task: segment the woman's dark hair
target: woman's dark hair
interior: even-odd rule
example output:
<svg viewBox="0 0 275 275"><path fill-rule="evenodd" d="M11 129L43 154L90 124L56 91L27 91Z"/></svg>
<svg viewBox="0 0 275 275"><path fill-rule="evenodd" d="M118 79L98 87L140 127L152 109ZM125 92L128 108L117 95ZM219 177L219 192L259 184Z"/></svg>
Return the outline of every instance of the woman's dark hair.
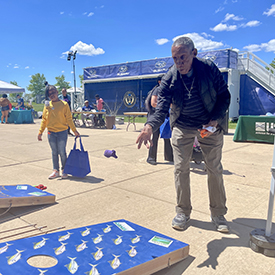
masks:
<svg viewBox="0 0 275 275"><path fill-rule="evenodd" d="M3 98L7 98L7 94L3 94L2 96Z"/></svg>
<svg viewBox="0 0 275 275"><path fill-rule="evenodd" d="M47 85L45 91L45 99L48 100L49 98L49 91L51 90L55 90L58 94L58 92L57 88L53 85Z"/></svg>

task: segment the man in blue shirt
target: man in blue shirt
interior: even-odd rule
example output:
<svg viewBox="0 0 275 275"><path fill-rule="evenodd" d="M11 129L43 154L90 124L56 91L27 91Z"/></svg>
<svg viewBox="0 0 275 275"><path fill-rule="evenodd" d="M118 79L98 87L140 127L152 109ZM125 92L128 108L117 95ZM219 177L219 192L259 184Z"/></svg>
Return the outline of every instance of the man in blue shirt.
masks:
<svg viewBox="0 0 275 275"><path fill-rule="evenodd" d="M83 125L87 126L85 122L89 117L90 119L93 127L94 125L94 115L92 114L82 113L81 116L81 120L82 118ZM82 111L85 112L90 112L95 109L90 105L89 106L89 101L87 100L85 100L84 105L82 108Z"/></svg>
<svg viewBox="0 0 275 275"><path fill-rule="evenodd" d="M24 108L25 107L24 104L24 99L19 95L21 94L17 94L17 104L16 108L21 109L19 108Z"/></svg>

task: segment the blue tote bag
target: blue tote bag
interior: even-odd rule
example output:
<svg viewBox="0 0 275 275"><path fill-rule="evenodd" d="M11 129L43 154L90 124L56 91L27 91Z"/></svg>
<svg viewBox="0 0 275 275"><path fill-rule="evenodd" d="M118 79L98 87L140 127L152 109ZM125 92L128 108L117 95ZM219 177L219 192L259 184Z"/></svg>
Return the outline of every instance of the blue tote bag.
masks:
<svg viewBox="0 0 275 275"><path fill-rule="evenodd" d="M172 132L170 126L170 121L169 117L166 117L164 122L160 127L160 138L169 139L171 138L171 134Z"/></svg>
<svg viewBox="0 0 275 275"><path fill-rule="evenodd" d="M76 148L76 142L77 138L75 138L75 141L73 149L71 150L66 162L65 168L64 169L64 173L69 174L76 177L84 177L91 172L89 160L88 152L83 150L85 149L84 148L82 144L81 138L79 136L80 146L80 150Z"/></svg>

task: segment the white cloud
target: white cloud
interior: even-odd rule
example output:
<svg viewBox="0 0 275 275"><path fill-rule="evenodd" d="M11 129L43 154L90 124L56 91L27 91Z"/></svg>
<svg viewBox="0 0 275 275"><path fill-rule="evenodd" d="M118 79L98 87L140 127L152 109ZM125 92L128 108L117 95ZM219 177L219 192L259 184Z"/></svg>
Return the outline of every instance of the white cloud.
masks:
<svg viewBox="0 0 275 275"><path fill-rule="evenodd" d="M84 12L83 15L86 15L87 13L88 12Z"/></svg>
<svg viewBox="0 0 275 275"><path fill-rule="evenodd" d="M261 45L253 44L243 47L245 49L250 52L254 52L261 51Z"/></svg>
<svg viewBox="0 0 275 275"><path fill-rule="evenodd" d="M88 17L90 17L94 15L93 11L92 13L91 11L88 15Z"/></svg>
<svg viewBox="0 0 275 275"><path fill-rule="evenodd" d="M96 48L91 44L87 44L81 41L79 41L69 49L71 50L69 51L73 51L77 50L77 53L80 55L86 55L91 56L103 54L106 52L101 48ZM66 58L66 56L64 56L68 54L68 51L63 53L62 52L63 56L62 58Z"/></svg>
<svg viewBox="0 0 275 275"><path fill-rule="evenodd" d="M29 69L29 66L26 66L25 69Z"/></svg>
<svg viewBox="0 0 275 275"><path fill-rule="evenodd" d="M168 42L169 42L169 40L165 38L160 38L162 39L156 39L155 41L158 45L162 45Z"/></svg>
<svg viewBox="0 0 275 275"><path fill-rule="evenodd" d="M61 15L65 13L63 11L59 13L61 14Z"/></svg>
<svg viewBox="0 0 275 275"><path fill-rule="evenodd" d="M241 51L237 48L233 48L232 51L240 52L238 51Z"/></svg>
<svg viewBox="0 0 275 275"><path fill-rule="evenodd" d="M261 23L259 21L255 20L251 21L250 21L243 25L243 27L255 27L260 25Z"/></svg>
<svg viewBox="0 0 275 275"><path fill-rule="evenodd" d="M71 71L71 74L75 73L73 72L75 71Z"/></svg>
<svg viewBox="0 0 275 275"><path fill-rule="evenodd" d="M228 12L225 16L225 20L224 18L223 22L226 22L231 19L236 21L240 21L244 19L244 18L237 16L233 15L235 14L230 14Z"/></svg>
<svg viewBox="0 0 275 275"><path fill-rule="evenodd" d="M215 28L210 28L211 30L215 32L228 31L235 31L237 29L237 25L229 25L221 23L219 23L219 24L214 27Z"/></svg>
<svg viewBox="0 0 275 275"><path fill-rule="evenodd" d="M268 16L272 15L275 16L275 4L272 4L270 9L266 9L268 10L264 12L263 15L267 15Z"/></svg>
<svg viewBox="0 0 275 275"><path fill-rule="evenodd" d="M256 44L249 45L244 47L244 49L245 49L252 52L262 51L269 52L274 52L275 54L275 39L274 39L270 40L270 41L266 43Z"/></svg>
<svg viewBox="0 0 275 275"><path fill-rule="evenodd" d="M18 68L20 67L16 64L15 63L14 68Z"/></svg>
<svg viewBox="0 0 275 275"><path fill-rule="evenodd" d="M63 71L65 70L61 71L62 75L65 71Z"/></svg>
<svg viewBox="0 0 275 275"><path fill-rule="evenodd" d="M216 13L220 12L225 9L224 8L224 7L220 7L214 12Z"/></svg>
<svg viewBox="0 0 275 275"><path fill-rule="evenodd" d="M206 33L204 32L201 33L204 37L209 38L214 38L214 36Z"/></svg>
<svg viewBox="0 0 275 275"><path fill-rule="evenodd" d="M200 51L201 50L205 51L210 50L218 49L224 46L225 45L221 42L213 41L209 39L207 39L203 37L197 33L187 33L173 38L173 41L182 36L186 36L193 40L194 43L196 48Z"/></svg>

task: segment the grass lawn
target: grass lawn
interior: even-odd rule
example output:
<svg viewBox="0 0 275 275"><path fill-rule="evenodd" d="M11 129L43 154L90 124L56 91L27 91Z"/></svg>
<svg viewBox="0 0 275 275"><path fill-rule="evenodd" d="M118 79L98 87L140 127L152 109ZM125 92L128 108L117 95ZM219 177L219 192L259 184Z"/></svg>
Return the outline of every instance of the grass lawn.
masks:
<svg viewBox="0 0 275 275"><path fill-rule="evenodd" d="M38 112L39 111L43 111L44 107L44 104L37 104L34 102L32 102L33 109Z"/></svg>

